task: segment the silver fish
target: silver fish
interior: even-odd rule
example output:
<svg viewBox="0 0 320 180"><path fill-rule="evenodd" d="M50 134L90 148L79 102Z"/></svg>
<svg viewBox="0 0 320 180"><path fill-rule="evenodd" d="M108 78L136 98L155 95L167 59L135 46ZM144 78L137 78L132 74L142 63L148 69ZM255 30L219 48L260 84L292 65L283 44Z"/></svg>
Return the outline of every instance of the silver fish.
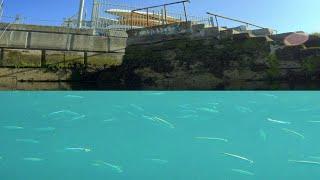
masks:
<svg viewBox="0 0 320 180"><path fill-rule="evenodd" d="M297 132L289 129L283 128L282 129L283 131L293 134L303 139L306 137L300 133Z"/></svg>
<svg viewBox="0 0 320 180"><path fill-rule="evenodd" d="M168 160L156 159L145 159L151 161L152 161L159 164L164 164L168 163Z"/></svg>
<svg viewBox="0 0 320 180"><path fill-rule="evenodd" d="M44 160L44 159L33 157L26 157L28 158L23 158L23 160L28 161L39 162Z"/></svg>
<svg viewBox="0 0 320 180"><path fill-rule="evenodd" d="M13 130L18 130L25 129L23 127L17 126L2 126L6 129Z"/></svg>
<svg viewBox="0 0 320 180"><path fill-rule="evenodd" d="M45 132L49 132L54 131L57 129L53 127L44 127L42 128L35 128L36 131Z"/></svg>
<svg viewBox="0 0 320 180"><path fill-rule="evenodd" d="M238 169L232 169L232 171L242 174L251 176L255 176L253 175L255 174L249 171Z"/></svg>
<svg viewBox="0 0 320 180"><path fill-rule="evenodd" d="M94 165L95 163L96 167L98 164L98 166L102 165L110 167L118 173L122 173L123 171L121 167L110 163L99 160L100 161L95 161Z"/></svg>
<svg viewBox="0 0 320 180"><path fill-rule="evenodd" d="M67 95L63 97L68 98L74 98L83 99L84 97L83 96L73 95Z"/></svg>
<svg viewBox="0 0 320 180"><path fill-rule="evenodd" d="M195 137L195 139L208 140L215 140L219 141L228 142L228 140L223 138L209 137Z"/></svg>
<svg viewBox="0 0 320 180"><path fill-rule="evenodd" d="M288 160L288 162L300 163L307 164L320 165L320 162L313 161L299 160Z"/></svg>
<svg viewBox="0 0 320 180"><path fill-rule="evenodd" d="M73 147L68 147L70 148L65 148L66 151L81 152L91 152L91 149L85 148L75 147L77 148Z"/></svg>
<svg viewBox="0 0 320 180"><path fill-rule="evenodd" d="M276 120L269 118L267 120L274 123L283 124L291 124L291 122L283 121Z"/></svg>
<svg viewBox="0 0 320 180"><path fill-rule="evenodd" d="M32 139L16 139L17 142L21 142L28 143L38 144L39 142L39 141Z"/></svg>
<svg viewBox="0 0 320 180"><path fill-rule="evenodd" d="M252 164L253 162L254 164L254 161L249 159L245 157L234 154L228 153L222 153L225 155L240 159L246 161L247 161Z"/></svg>

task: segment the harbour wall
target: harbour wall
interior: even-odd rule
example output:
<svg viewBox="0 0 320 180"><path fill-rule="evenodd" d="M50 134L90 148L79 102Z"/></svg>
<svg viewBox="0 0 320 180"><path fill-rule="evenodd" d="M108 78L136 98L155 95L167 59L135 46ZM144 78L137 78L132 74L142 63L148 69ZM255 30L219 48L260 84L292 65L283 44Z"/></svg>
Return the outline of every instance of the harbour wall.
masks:
<svg viewBox="0 0 320 180"><path fill-rule="evenodd" d="M12 86L12 81L21 84L20 88L31 88L26 82L39 83L52 82L54 88L71 89L82 87L72 85L72 83L87 82L94 82L92 89L114 89L129 90L133 89L154 90L183 90L242 89L246 90L257 89L267 90L272 89L320 89L320 37L312 34L307 41L299 45L289 46L284 43L286 38L293 33L274 34L271 29L261 29L242 31L235 29L226 29L201 25L194 25L189 22L130 30L124 34L117 32L106 32L106 36L95 36L93 30L83 30L55 27L42 27L27 25L18 25L6 26L2 24L3 35L0 39L1 51L0 62L2 66L0 70L0 82L7 82L1 87ZM43 84L38 86L34 89L44 88ZM66 82L69 86L60 85Z"/></svg>
<svg viewBox="0 0 320 180"><path fill-rule="evenodd" d="M160 90L167 89L186 90L235 89L312 89L315 83L319 89L320 71L320 38L317 36L309 36L309 40L299 45L291 46L285 45L285 38L293 33L275 34L269 29L259 29L241 32L234 29L225 29L213 27L208 28L203 25L193 25L190 23L179 23L169 25L139 29L129 30L126 51L122 65L105 73L115 72L120 80L104 78L105 81L111 83L121 83L120 87L124 87L128 89L150 89Z"/></svg>
<svg viewBox="0 0 320 180"><path fill-rule="evenodd" d="M126 41L127 37L126 33L122 32L112 31L106 31L104 36L95 36L93 30L79 29L75 29L62 27L46 26L24 25L20 25L1 23L0 26L1 35L0 40L0 47L3 48L38 50L48 50L69 51L92 52L114 52L123 50L126 46Z"/></svg>

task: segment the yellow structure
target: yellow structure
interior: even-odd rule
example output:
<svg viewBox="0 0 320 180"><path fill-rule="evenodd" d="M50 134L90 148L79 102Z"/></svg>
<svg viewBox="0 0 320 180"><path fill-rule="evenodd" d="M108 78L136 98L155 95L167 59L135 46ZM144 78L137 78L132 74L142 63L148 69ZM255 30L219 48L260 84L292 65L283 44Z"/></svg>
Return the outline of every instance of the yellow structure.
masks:
<svg viewBox="0 0 320 180"><path fill-rule="evenodd" d="M142 11L135 11L133 12L129 10L117 9L110 9L105 12L116 16L117 16L119 25L123 25L143 27L153 26L165 24L170 24L174 23L181 22L181 18L175 18L171 16L164 15L164 13L159 13L149 12L149 13Z"/></svg>

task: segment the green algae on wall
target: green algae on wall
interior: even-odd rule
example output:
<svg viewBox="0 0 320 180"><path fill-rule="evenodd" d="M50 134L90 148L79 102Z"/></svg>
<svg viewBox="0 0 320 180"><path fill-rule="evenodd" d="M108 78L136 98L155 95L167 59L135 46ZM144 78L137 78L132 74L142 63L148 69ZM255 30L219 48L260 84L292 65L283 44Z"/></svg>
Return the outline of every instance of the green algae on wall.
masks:
<svg viewBox="0 0 320 180"><path fill-rule="evenodd" d="M36 67L40 65L41 56L41 52L39 51L18 50L17 50L5 50L3 56L3 60L1 61L1 65L4 66L22 67L26 66L31 67Z"/></svg>
<svg viewBox="0 0 320 180"><path fill-rule="evenodd" d="M280 66L279 61L276 54L269 54L267 58L268 66L269 64L269 69L267 69L267 72L268 76L271 80L276 78L279 77L280 71Z"/></svg>

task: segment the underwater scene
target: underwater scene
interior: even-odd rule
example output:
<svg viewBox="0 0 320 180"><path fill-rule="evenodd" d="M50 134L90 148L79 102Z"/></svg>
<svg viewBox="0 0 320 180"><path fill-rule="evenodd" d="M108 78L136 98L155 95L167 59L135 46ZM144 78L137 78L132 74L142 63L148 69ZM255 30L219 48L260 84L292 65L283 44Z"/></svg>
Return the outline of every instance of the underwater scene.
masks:
<svg viewBox="0 0 320 180"><path fill-rule="evenodd" d="M127 92L27 92L0 92L0 180L103 180L107 179L114 180L275 180L320 180L320 92L314 92L211 92L153 92L149 91Z"/></svg>

